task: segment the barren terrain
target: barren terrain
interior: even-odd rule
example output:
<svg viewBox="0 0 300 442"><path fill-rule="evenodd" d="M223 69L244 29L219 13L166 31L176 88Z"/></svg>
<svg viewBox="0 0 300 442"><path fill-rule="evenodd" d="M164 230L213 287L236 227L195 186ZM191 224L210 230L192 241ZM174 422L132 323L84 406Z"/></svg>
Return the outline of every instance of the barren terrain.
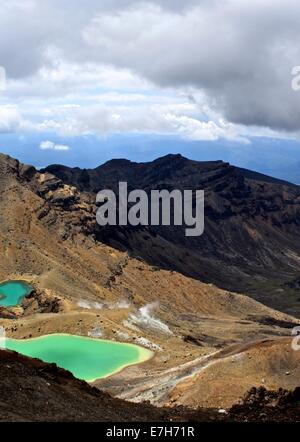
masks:
<svg viewBox="0 0 300 442"><path fill-rule="evenodd" d="M61 332L131 342L150 348L155 356L146 363L131 367L107 379L95 382L95 386L121 398L136 402L147 400L156 405L183 405L195 408L199 406L228 408L242 398L250 387L263 385L274 390L280 387L294 388L299 384L298 353L291 350L291 329L300 322L296 317L269 307L243 294L219 288L212 283L205 283L182 272L156 265L130 251L109 244L110 240L100 240L110 231L99 232L95 223L94 195L62 181L48 172L42 173L0 154L0 241L1 247L0 280L20 279L30 282L34 289L21 306L0 311L0 325L4 326L8 336L20 339ZM283 253L281 262L285 262L287 253L293 254L288 265L292 270L299 261L296 244L293 251L287 248ZM192 257L182 257L187 266ZM166 240L160 237L160 248ZM293 187L290 192L298 193ZM172 247L168 252L172 257Z"/></svg>

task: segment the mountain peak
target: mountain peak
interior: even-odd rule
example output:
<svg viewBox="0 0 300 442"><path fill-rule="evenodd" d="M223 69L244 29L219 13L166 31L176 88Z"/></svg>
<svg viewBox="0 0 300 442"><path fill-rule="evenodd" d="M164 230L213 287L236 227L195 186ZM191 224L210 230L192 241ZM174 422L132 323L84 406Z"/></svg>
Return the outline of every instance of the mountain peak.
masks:
<svg viewBox="0 0 300 442"><path fill-rule="evenodd" d="M182 156L182 155L178 153L179 154L168 154L164 156L158 158L156 161L162 161L169 160L171 161L183 159L186 160L188 159Z"/></svg>

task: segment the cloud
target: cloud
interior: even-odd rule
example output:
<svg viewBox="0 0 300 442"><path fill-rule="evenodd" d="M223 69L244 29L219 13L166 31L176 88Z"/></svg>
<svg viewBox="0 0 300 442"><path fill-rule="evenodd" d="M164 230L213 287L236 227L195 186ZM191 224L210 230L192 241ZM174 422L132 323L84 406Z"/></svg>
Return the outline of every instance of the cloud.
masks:
<svg viewBox="0 0 300 442"><path fill-rule="evenodd" d="M6 93L1 95L11 100L17 99L30 100L47 99L48 101L57 99L72 100L76 98L81 99L89 99L103 90L126 91L146 90L150 88L149 83L127 69L118 69L111 66L103 65L98 65L94 63L82 63L68 62L62 59L56 59L54 65L48 66L44 65L29 78L9 78Z"/></svg>
<svg viewBox="0 0 300 442"><path fill-rule="evenodd" d="M155 83L165 87L191 87L204 91L211 106L222 112L226 119L237 124L264 126L279 130L296 131L300 129L300 97L291 88L291 69L300 59L300 50L298 44L300 33L299 21L300 3L293 0L288 0L283 7L282 2L275 0L245 2L241 0L228 0L223 2L206 3L183 12L162 10L159 6L149 4L121 11L117 14L102 14L92 20L84 31L84 38L90 47L102 54L102 58L116 66L129 67Z"/></svg>
<svg viewBox="0 0 300 442"><path fill-rule="evenodd" d="M74 99L81 95L81 101L100 92L96 90L104 87L121 88L151 89L150 83L160 90L165 88L173 94L184 92L193 96L201 95L200 107L206 106L220 115L220 119L208 121L200 116L184 113L167 118L161 116L159 124L167 128L176 125L183 137L214 139L221 136L234 137L241 126L268 128L272 130L298 134L300 130L300 95L291 89L291 69L300 62L299 30L300 2L296 0L253 0L249 2L242 0L187 0L183 2L178 0L102 0L74 0L63 4L57 0L2 0L0 22L0 64L6 68L8 79L8 88L3 97L18 100L20 96L32 103L40 96L52 97L58 101ZM109 122L112 127L128 124L132 115L126 118L122 116L118 124L111 120L111 114L104 113L104 126ZM78 132L96 124L87 124L84 118L75 119L70 126L79 125ZM145 125L149 128L159 125L150 110ZM112 72L112 82L108 79Z"/></svg>
<svg viewBox="0 0 300 442"><path fill-rule="evenodd" d="M26 128L26 123L23 118L19 111L16 107L8 105L4 105L6 106L0 106L0 133L12 133L17 132Z"/></svg>
<svg viewBox="0 0 300 442"><path fill-rule="evenodd" d="M58 144L53 143L55 142L49 141L42 141L39 146L41 150L48 150L63 151L67 151L70 149L68 145Z"/></svg>
<svg viewBox="0 0 300 442"><path fill-rule="evenodd" d="M240 136L234 125L227 123L220 118L216 117L215 121L202 119L193 115L197 107L186 102L180 103L166 104L162 103L146 105L139 102L129 106L122 104L122 100L116 103L114 102L115 96L109 105L92 105L81 107L72 106L65 109L63 118L52 118L45 120L38 125L38 130L44 132L49 132L53 131L64 137L69 137L93 134L104 135L134 133L176 135L186 140L200 141L207 140L212 141L220 139L225 139L247 143L247 138ZM49 149L53 148L53 143L47 141L43 143L43 149Z"/></svg>

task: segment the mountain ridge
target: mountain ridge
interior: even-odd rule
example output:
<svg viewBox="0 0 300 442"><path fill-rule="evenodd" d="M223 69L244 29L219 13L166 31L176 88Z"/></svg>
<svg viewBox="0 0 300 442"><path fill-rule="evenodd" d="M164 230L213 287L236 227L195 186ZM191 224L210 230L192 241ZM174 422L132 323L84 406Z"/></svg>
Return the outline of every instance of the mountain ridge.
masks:
<svg viewBox="0 0 300 442"><path fill-rule="evenodd" d="M89 168L71 167L57 163L49 165L39 170L42 172L46 171L55 174L55 172L59 173L62 171L86 171L88 172L99 171L103 168L108 168L111 166L123 167L121 166L132 166L143 167L143 166L160 164L168 162L172 162L177 165L181 163L191 162L195 164L206 165L219 165L223 164L234 168L240 171L243 176L255 179L258 181L267 182L272 182L275 184L282 184L299 187L298 185L288 181L273 177L253 170L230 165L227 161L219 160L203 161L191 160L179 154L168 154L155 160L146 162L137 162L123 158L117 158L109 160L102 164L93 168Z"/></svg>
<svg viewBox="0 0 300 442"><path fill-rule="evenodd" d="M295 278L299 277L298 260L300 253L300 244L296 233L300 225L300 186L244 169L234 167L228 163L220 161L199 162L190 160L179 155L168 155L148 163L137 163L125 160L112 160L94 169L74 169L63 166L51 166L41 171L53 174L66 183L74 186L82 192L94 195L100 190L108 188L118 193L118 181L127 181L129 189L143 189L148 193L153 189L181 190L188 189L205 189L205 231L201 238L185 239L181 228L153 227L144 228L108 227L94 232L97 237L111 246L124 250L128 250L133 256L140 257L151 265L158 265L165 269L178 271L190 277L215 284L225 289L243 292L273 307L300 315L297 291L290 289L288 303L280 295L280 291L285 289ZM185 263L187 256L190 263ZM159 237L166 243L161 243Z"/></svg>

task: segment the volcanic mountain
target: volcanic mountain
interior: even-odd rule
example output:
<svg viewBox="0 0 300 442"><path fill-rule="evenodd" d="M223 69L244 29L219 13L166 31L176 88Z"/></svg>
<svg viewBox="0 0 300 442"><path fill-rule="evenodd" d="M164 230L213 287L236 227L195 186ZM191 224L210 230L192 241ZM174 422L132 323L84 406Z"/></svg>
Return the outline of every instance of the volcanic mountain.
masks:
<svg viewBox="0 0 300 442"><path fill-rule="evenodd" d="M300 243L299 237L300 221L300 187L295 185L247 170L234 167L221 161L209 162L200 162L188 160L180 155L169 155L149 163L136 163L125 160L113 160L95 169L80 169L56 165L50 166L44 171L53 174L67 184L74 186L82 192L92 195L103 189L111 189L118 193L118 182L127 181L129 189L143 189L149 194L152 189L205 190L205 231L201 237L185 237L184 227L112 227L105 229L97 229L93 232L98 240L141 259L150 264L166 270L175 271L203 282L216 284L220 288L247 294L269 306L300 316L299 287L295 282L299 276L299 265Z"/></svg>
<svg viewBox="0 0 300 442"><path fill-rule="evenodd" d="M93 385L122 399L137 402L148 400L155 405L218 406L235 404L251 387L259 387L262 382L267 389L296 388L299 382L298 361L300 355L289 347L291 329L300 324L300 320L285 311L297 312L299 245L298 241L300 192L298 187L236 168L221 162L199 163L176 156L169 156L147 164L137 164L122 160L112 161L94 170L71 169L61 166L53 166L41 171L0 154L0 280L25 280L35 288L19 307L0 309L0 326L5 327L8 337L23 339L53 333L68 333L134 343L150 348L154 357L143 364L129 367L109 378L96 381ZM180 228L101 228L96 221L95 195L98 190L118 187L118 182L128 180L129 187L149 190L155 188L206 189L206 225L203 237L187 239ZM248 354L264 358L256 377L252 364L232 365L228 362L233 356L238 360ZM202 384L201 376L214 365L227 373L217 396L218 382L209 375ZM245 380L234 392L229 372L239 373L240 366ZM265 342L276 350L276 357L270 352L258 351ZM243 294L244 289L253 297L265 301L268 306ZM203 386L207 386L206 395L201 394ZM182 396L182 385L188 387ZM270 307L275 305L281 312Z"/></svg>

